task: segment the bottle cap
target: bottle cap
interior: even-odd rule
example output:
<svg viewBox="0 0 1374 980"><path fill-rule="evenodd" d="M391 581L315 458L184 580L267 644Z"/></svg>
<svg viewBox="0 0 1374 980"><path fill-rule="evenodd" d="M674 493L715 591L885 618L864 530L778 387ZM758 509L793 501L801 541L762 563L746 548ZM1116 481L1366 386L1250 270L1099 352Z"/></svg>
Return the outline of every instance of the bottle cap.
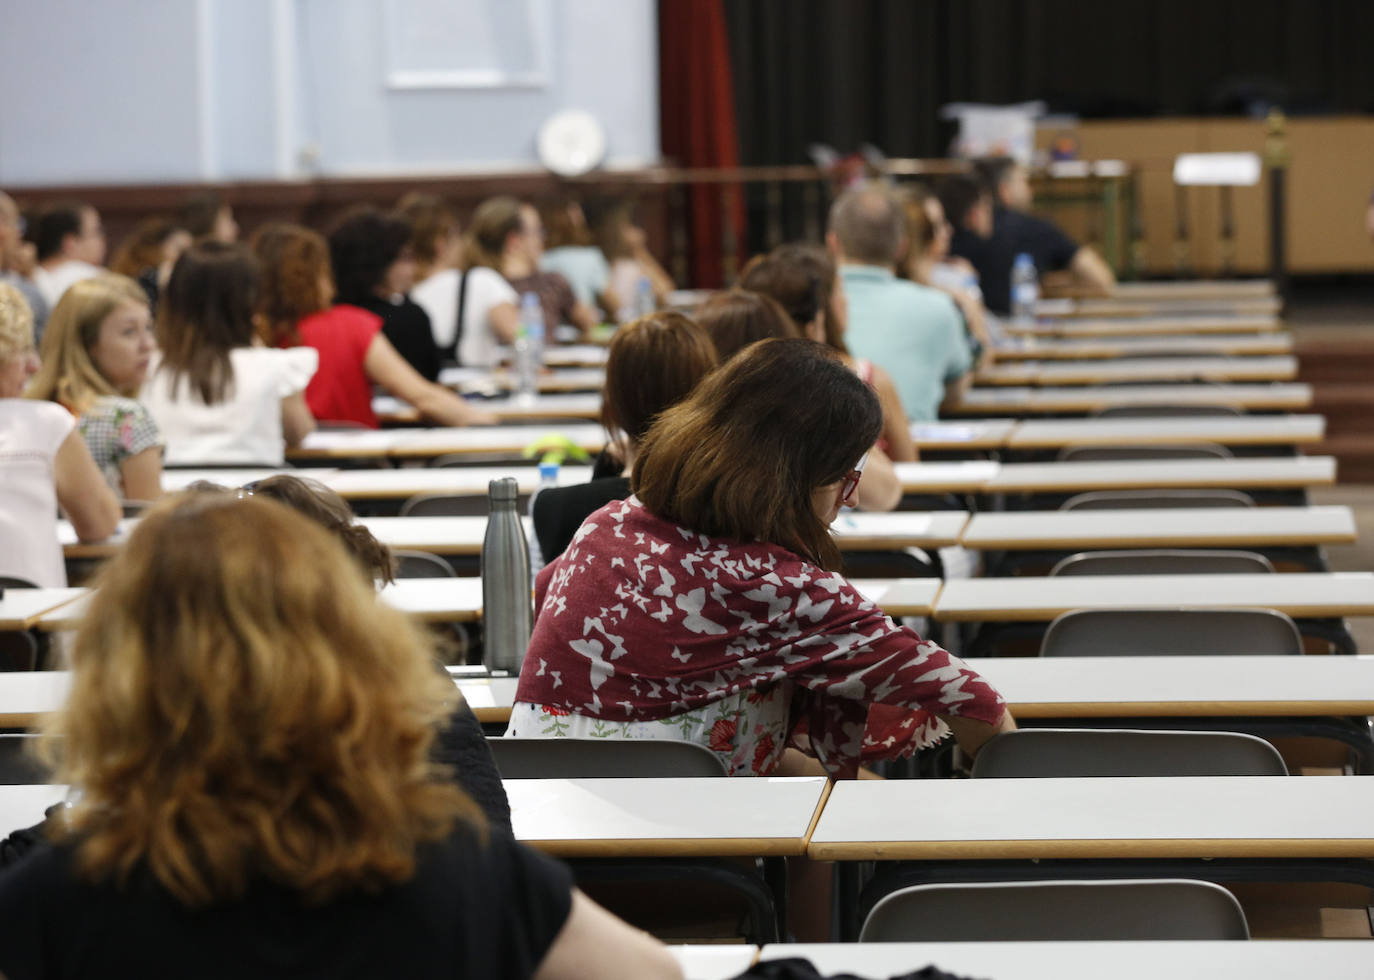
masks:
<svg viewBox="0 0 1374 980"><path fill-rule="evenodd" d="M559 473L560 463L553 461L541 461L538 466L538 470L540 478L553 477L557 477Z"/></svg>
<svg viewBox="0 0 1374 980"><path fill-rule="evenodd" d="M489 481L489 500L496 502L515 501L518 495L518 485L515 477L504 477Z"/></svg>

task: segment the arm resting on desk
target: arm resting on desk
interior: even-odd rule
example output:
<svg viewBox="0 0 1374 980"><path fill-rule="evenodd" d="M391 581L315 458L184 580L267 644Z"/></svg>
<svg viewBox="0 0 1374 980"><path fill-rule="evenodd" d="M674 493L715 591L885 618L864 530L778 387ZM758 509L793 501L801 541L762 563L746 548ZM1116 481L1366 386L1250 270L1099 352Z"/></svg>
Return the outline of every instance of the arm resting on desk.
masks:
<svg viewBox="0 0 1374 980"><path fill-rule="evenodd" d="M1097 290L1102 296L1110 295L1117 283L1115 275L1111 268L1094 249L1088 246L1081 246L1075 253L1069 267L1081 285Z"/></svg>
<svg viewBox="0 0 1374 980"><path fill-rule="evenodd" d="M473 407L453 392L424 378L403 358L383 334L378 333L368 346L363 364L366 375L390 393L413 406L424 418L445 425L493 424L498 421L496 416Z"/></svg>

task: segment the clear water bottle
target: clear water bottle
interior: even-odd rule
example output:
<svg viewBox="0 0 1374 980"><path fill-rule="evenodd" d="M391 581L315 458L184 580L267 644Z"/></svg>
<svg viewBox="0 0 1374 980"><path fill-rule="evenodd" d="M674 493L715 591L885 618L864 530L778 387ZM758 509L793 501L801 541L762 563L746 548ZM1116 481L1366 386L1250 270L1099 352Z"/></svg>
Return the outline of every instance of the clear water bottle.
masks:
<svg viewBox="0 0 1374 980"><path fill-rule="evenodd" d="M533 620L529 554L522 521L517 511L518 486L514 477L507 477L489 482L489 515L480 558L483 601L484 662L491 672L518 675L529 643Z"/></svg>
<svg viewBox="0 0 1374 980"><path fill-rule="evenodd" d="M1011 306L1013 319L1019 324L1028 324L1034 321L1035 306L1039 298L1039 288L1038 275L1032 256L1027 253L1020 253L1015 258L1011 274Z"/></svg>
<svg viewBox="0 0 1374 980"><path fill-rule="evenodd" d="M645 316L656 312L657 304L650 279L647 275L641 275L637 281L636 288L635 318Z"/></svg>
<svg viewBox="0 0 1374 980"><path fill-rule="evenodd" d="M529 517L533 518L535 501L539 494L546 489L558 487L560 464L554 461L541 461L538 467L539 483L529 501ZM537 575L546 563L536 535L531 535L529 542L530 566L532 576Z"/></svg>
<svg viewBox="0 0 1374 980"><path fill-rule="evenodd" d="M538 378L543 359L544 324L542 306L536 293L528 291L522 297L520 309L520 322L514 344L515 382L515 401L526 404L533 403L538 393Z"/></svg>

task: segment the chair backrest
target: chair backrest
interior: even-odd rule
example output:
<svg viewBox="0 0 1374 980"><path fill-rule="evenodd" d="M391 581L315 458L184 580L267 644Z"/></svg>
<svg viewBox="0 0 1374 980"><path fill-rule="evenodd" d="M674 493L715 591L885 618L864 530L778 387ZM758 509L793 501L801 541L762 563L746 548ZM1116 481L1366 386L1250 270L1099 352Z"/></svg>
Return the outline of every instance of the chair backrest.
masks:
<svg viewBox="0 0 1374 980"><path fill-rule="evenodd" d="M1225 446L1209 443L1191 443L1178 445L1125 445L1069 446L1060 450L1057 460L1065 462L1160 460L1173 459L1232 459L1233 453Z"/></svg>
<svg viewBox="0 0 1374 980"><path fill-rule="evenodd" d="M488 742L502 778L585 778L608 777L726 777L727 771L719 757L702 745L673 739L571 738L488 738Z"/></svg>
<svg viewBox="0 0 1374 980"><path fill-rule="evenodd" d="M1198 609L1140 608L1136 609L1073 610L1060 615L1048 627L1040 648L1040 656L1303 655L1303 641L1293 620L1280 611L1268 609Z"/></svg>
<svg viewBox="0 0 1374 980"><path fill-rule="evenodd" d="M1052 576L1070 575L1221 574L1265 574L1274 572L1273 566L1265 556L1252 552L1232 550L1192 549L1140 549L1132 550L1083 552L1068 556L1056 563L1048 573Z"/></svg>
<svg viewBox="0 0 1374 980"><path fill-rule="evenodd" d="M1090 413L1091 417L1104 418L1181 417L1237 417L1246 414L1239 407L1227 405L1152 404L1132 404L1128 405L1107 406Z"/></svg>
<svg viewBox="0 0 1374 980"><path fill-rule="evenodd" d="M1047 881L917 885L889 894L873 908L859 936L862 942L906 941L1133 940L1248 940L1249 928L1239 903L1224 887L1208 882L1174 879L1149 880Z"/></svg>
<svg viewBox="0 0 1374 980"><path fill-rule="evenodd" d="M0 785L31 785L51 782L51 774L39 760L30 753L39 736L31 734L11 733L0 735Z"/></svg>
<svg viewBox="0 0 1374 980"><path fill-rule="evenodd" d="M452 566L441 557L427 552L399 549L391 552L396 565L395 574L396 579L411 578L455 577L456 573Z"/></svg>
<svg viewBox="0 0 1374 980"><path fill-rule="evenodd" d="M39 644L34 635L26 631L0 631L0 671L6 672L21 671L31 671L37 669L39 654Z"/></svg>
<svg viewBox="0 0 1374 980"><path fill-rule="evenodd" d="M1085 492L1071 497L1059 506L1062 511L1093 509L1195 508L1228 507L1255 507L1253 498L1241 491L1223 489L1201 490L1125 490Z"/></svg>
<svg viewBox="0 0 1374 980"><path fill-rule="evenodd" d="M998 735L983 745L971 767L974 778L1087 777L1120 776L1247 776L1288 774L1283 759L1271 743L1252 735L1232 732L1098 729L1050 729L1026 728Z"/></svg>
<svg viewBox="0 0 1374 980"><path fill-rule="evenodd" d="M0 575L0 589L35 589L39 587L36 583L30 580L19 577L13 576Z"/></svg>
<svg viewBox="0 0 1374 980"><path fill-rule="evenodd" d="M485 495L433 494L424 494L411 497L404 501L399 510L399 516L469 516L486 514L488 505Z"/></svg>

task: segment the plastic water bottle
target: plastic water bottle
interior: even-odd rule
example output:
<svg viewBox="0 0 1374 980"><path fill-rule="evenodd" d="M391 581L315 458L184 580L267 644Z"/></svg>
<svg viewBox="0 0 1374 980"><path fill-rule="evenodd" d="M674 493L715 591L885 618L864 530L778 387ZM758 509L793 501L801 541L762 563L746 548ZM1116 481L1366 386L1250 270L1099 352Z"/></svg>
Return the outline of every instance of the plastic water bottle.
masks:
<svg viewBox="0 0 1374 980"><path fill-rule="evenodd" d="M1036 304L1039 298L1039 285L1037 271L1032 256L1027 253L1020 253L1015 258L1011 274L1011 306L1013 318L1018 324L1028 324L1034 321Z"/></svg>
<svg viewBox="0 0 1374 980"><path fill-rule="evenodd" d="M656 312L657 304L650 279L647 275L641 275L636 284L636 295L635 314L636 318L648 315Z"/></svg>
<svg viewBox="0 0 1374 980"><path fill-rule="evenodd" d="M514 355L516 378L515 398L517 402L527 404L533 403L538 393L538 378L543 359L544 324L542 306L536 293L528 291L522 297L520 309L520 322L514 344Z"/></svg>
<svg viewBox="0 0 1374 980"><path fill-rule="evenodd" d="M543 490L558 487L560 463L552 461L541 461L538 467L539 483L529 501L529 516L533 519L535 500ZM538 542L537 536L531 535L529 542L530 568L532 576L537 575L546 563Z"/></svg>
<svg viewBox="0 0 1374 980"><path fill-rule="evenodd" d="M483 601L484 662L492 673L519 674L532 631L533 615L529 554L523 526L516 505L518 490L515 478L506 477L489 482L489 515L480 558Z"/></svg>

